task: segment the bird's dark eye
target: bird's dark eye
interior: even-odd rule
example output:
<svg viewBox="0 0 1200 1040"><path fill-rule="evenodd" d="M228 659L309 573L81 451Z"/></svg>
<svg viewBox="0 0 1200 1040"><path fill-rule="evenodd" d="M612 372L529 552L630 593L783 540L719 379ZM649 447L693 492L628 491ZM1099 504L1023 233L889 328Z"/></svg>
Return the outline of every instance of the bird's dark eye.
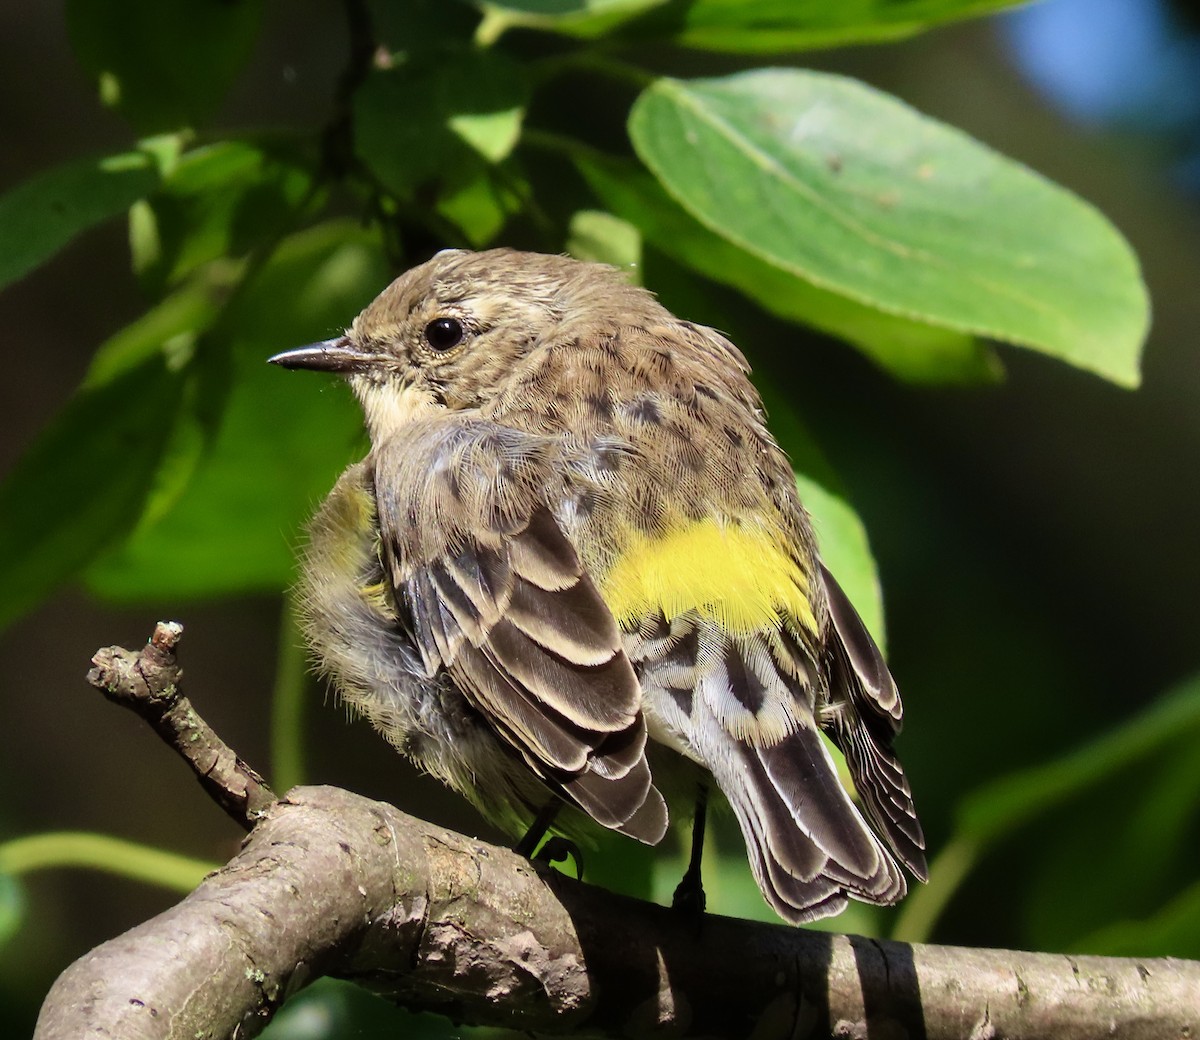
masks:
<svg viewBox="0 0 1200 1040"><path fill-rule="evenodd" d="M442 317L429 322L424 331L424 335L427 342L434 350L441 352L449 351L463 340L464 330L461 324L457 319L449 317Z"/></svg>

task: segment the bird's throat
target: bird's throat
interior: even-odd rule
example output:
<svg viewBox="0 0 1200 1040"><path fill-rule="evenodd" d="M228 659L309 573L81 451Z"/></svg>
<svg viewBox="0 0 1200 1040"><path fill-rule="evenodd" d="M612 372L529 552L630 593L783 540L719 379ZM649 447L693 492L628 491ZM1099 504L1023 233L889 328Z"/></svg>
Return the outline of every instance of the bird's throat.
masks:
<svg viewBox="0 0 1200 1040"><path fill-rule="evenodd" d="M350 383L363 408L372 442L376 444L382 443L414 421L443 409L428 389L415 385L403 385L393 381L376 381L356 376Z"/></svg>

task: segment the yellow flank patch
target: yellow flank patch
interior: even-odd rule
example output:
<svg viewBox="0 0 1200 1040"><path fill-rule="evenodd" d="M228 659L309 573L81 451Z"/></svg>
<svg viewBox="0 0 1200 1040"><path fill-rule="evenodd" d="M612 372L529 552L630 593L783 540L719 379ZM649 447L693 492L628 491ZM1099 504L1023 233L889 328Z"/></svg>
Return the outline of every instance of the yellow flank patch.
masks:
<svg viewBox="0 0 1200 1040"><path fill-rule="evenodd" d="M770 627L779 628L783 614L815 632L817 627L808 597L808 577L782 549L769 532L734 526L725 527L706 519L661 537L635 536L600 583L601 594L620 625L634 626L648 613L661 610L668 621L693 609L717 622L729 633L746 634Z"/></svg>

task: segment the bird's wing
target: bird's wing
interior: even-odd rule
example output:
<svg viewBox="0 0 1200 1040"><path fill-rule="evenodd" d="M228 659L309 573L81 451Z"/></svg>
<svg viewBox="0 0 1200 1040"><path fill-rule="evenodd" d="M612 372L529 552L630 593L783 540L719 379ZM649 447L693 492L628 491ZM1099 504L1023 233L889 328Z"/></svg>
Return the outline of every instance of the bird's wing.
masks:
<svg viewBox="0 0 1200 1040"><path fill-rule="evenodd" d="M451 417L414 423L372 453L383 553L403 616L430 676L445 667L470 703L539 777L603 824L655 844L666 831L666 812L645 760L646 724L641 709L641 690L613 618L546 502L555 481L553 441L475 419Z"/></svg>
<svg viewBox="0 0 1200 1040"><path fill-rule="evenodd" d="M903 711L900 695L881 652L846 595L823 565L821 571L829 603L830 627L826 645L826 665L831 701L834 711L830 736L844 755L856 788L871 819L906 866L921 880L927 879L924 836L916 813L908 780L892 749L893 738L901 730Z"/></svg>

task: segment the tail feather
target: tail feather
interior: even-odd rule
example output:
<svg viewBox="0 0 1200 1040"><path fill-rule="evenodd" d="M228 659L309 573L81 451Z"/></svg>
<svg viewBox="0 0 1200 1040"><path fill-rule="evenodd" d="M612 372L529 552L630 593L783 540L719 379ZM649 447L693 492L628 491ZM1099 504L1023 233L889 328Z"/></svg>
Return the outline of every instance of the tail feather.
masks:
<svg viewBox="0 0 1200 1040"><path fill-rule="evenodd" d="M924 839L907 778L892 750L892 741L900 730L903 714L899 693L878 647L833 577L822 567L822 575L829 601L831 629L827 642L825 663L832 709L830 735L844 755L853 780L869 818L904 865L922 882L928 878Z"/></svg>
<svg viewBox="0 0 1200 1040"><path fill-rule="evenodd" d="M892 904L905 893L905 881L894 859L876 838L837 780L834 765L814 729L800 727L793 735L766 749L730 741L732 769L719 780L742 827L757 882L776 911L789 922L802 923L837 912L850 898L881 905Z"/></svg>
<svg viewBox="0 0 1200 1040"><path fill-rule="evenodd" d="M915 810L908 781L900 764L890 749L879 745L861 725L835 734L869 818L904 865L922 882L928 879L924 835Z"/></svg>
<svg viewBox="0 0 1200 1040"><path fill-rule="evenodd" d="M627 634L627 650L638 671L653 736L709 769L734 810L745 839L754 876L767 901L783 919L799 924L838 912L852 899L885 906L896 902L908 889L898 859L924 877L923 843L904 776L890 752L890 741L870 731L897 724L883 702L869 719L857 712L846 691L862 697L861 684L840 643L835 701L822 681L830 672L813 664L815 651L797 629L731 634L693 613ZM859 809L842 783L817 724L831 727L859 786L865 808ZM872 646L864 636L859 651Z"/></svg>

